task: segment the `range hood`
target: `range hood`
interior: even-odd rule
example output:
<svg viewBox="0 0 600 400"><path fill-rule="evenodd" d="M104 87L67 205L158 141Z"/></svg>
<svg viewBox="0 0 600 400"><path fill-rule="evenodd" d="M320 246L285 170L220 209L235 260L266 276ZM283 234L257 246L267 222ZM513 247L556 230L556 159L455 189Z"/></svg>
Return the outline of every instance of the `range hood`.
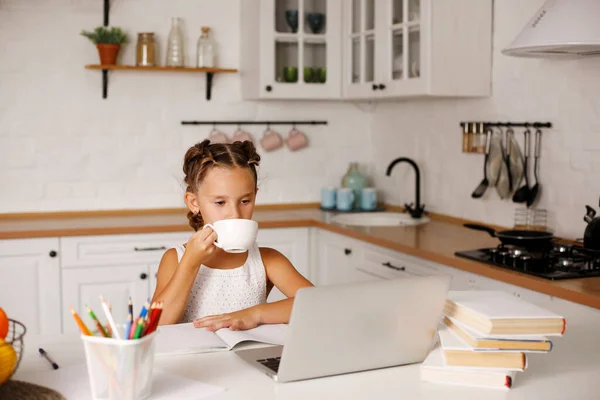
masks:
<svg viewBox="0 0 600 400"><path fill-rule="evenodd" d="M600 55L600 0L547 0L510 45L502 50L502 54L511 56L526 57L575 58L579 57Z"/></svg>

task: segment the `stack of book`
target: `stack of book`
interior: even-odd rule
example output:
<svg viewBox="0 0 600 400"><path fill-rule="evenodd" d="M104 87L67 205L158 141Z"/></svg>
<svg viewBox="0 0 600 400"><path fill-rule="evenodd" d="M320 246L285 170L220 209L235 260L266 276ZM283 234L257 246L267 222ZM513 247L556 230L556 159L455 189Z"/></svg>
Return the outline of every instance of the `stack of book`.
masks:
<svg viewBox="0 0 600 400"><path fill-rule="evenodd" d="M450 291L445 304L443 322L438 331L440 344L429 355L423 363L420 370L422 380L431 382L484 387L510 389L518 372L527 369L527 354L532 352L545 353L551 351L552 343L548 336L562 336L566 328L565 318L550 311L500 291Z"/></svg>

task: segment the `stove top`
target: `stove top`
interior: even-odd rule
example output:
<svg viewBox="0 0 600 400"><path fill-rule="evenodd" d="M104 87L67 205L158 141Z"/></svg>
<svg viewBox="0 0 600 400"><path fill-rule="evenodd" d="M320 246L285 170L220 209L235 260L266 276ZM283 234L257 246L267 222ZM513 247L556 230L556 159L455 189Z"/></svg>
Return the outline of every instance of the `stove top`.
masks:
<svg viewBox="0 0 600 400"><path fill-rule="evenodd" d="M488 264L552 280L569 279L600 276L600 254L591 253L577 246L553 244L549 247L544 249L530 249L513 246L499 245L498 247L456 252L455 255Z"/></svg>

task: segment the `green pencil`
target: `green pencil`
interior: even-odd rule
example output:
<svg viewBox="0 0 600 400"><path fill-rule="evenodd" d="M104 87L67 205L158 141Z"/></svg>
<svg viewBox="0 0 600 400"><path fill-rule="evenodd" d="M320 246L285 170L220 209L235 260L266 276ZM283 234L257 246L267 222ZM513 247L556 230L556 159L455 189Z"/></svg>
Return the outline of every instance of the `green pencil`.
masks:
<svg viewBox="0 0 600 400"><path fill-rule="evenodd" d="M138 318L137 326L134 334L133 339L139 339L141 335L143 328L144 322L143 318Z"/></svg>
<svg viewBox="0 0 600 400"><path fill-rule="evenodd" d="M99 321L94 313L88 305L86 304L85 306L90 316L96 325L101 334L105 337L109 337L108 333L106 331L103 326Z"/></svg>

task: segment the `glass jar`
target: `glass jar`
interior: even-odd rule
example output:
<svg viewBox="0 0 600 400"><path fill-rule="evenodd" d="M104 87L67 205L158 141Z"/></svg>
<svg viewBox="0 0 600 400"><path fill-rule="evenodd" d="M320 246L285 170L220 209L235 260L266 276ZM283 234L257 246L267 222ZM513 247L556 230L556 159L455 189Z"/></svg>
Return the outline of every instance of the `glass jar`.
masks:
<svg viewBox="0 0 600 400"><path fill-rule="evenodd" d="M346 173L342 179L341 186L343 188L351 188L354 194L353 209L359 209L361 200L361 189L368 187L368 182L367 177L360 172L358 162L351 162Z"/></svg>
<svg viewBox="0 0 600 400"><path fill-rule="evenodd" d="M183 36L181 28L182 20L178 17L172 17L172 25L168 37L167 44L166 65L172 67L184 67L184 49Z"/></svg>
<svg viewBox="0 0 600 400"><path fill-rule="evenodd" d="M150 32L144 33L138 33L138 39L136 49L136 65L139 66L146 66L144 67L156 66L156 44L154 36L154 33Z"/></svg>
<svg viewBox="0 0 600 400"><path fill-rule="evenodd" d="M217 47L216 43L211 36L209 27L201 27L202 33L198 40L197 45L197 67L202 68L212 68L216 67L216 63Z"/></svg>

